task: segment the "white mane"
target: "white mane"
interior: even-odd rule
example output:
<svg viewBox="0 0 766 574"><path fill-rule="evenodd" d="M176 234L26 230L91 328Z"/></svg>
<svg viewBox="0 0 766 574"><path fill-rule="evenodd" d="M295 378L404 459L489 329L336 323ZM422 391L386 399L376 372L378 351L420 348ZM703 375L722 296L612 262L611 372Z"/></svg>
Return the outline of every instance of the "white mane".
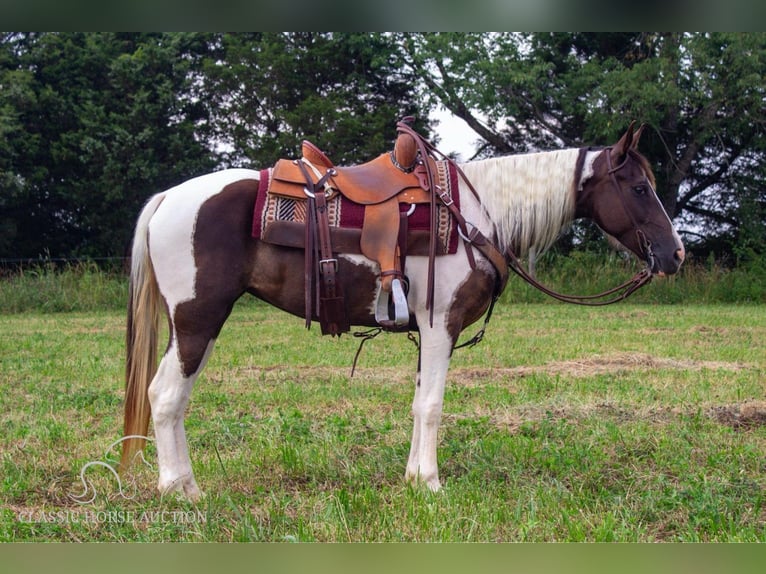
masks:
<svg viewBox="0 0 766 574"><path fill-rule="evenodd" d="M575 170L579 149L566 150L506 156L466 163L460 166L479 194L483 206L495 227L499 247L504 250L510 247L520 256L525 256L532 247L539 255L552 246L561 232L573 219L575 210ZM592 174L592 157L588 157L578 186Z"/></svg>

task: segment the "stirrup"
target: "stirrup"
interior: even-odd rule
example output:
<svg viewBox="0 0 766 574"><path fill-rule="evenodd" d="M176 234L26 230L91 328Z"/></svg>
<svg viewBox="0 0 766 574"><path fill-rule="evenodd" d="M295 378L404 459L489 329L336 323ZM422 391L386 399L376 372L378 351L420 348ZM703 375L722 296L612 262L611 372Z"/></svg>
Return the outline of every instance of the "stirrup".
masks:
<svg viewBox="0 0 766 574"><path fill-rule="evenodd" d="M378 292L375 315L375 319L381 326L388 327L402 327L409 324L409 311L407 301L402 282L399 278L392 279L391 291L387 292L380 288ZM393 300L393 319L390 313L390 304Z"/></svg>

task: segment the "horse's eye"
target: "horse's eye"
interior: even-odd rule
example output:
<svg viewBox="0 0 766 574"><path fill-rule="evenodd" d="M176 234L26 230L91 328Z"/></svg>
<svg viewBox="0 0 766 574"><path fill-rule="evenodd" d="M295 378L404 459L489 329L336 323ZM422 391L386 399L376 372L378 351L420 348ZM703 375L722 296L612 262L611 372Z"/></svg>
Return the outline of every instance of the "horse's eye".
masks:
<svg viewBox="0 0 766 574"><path fill-rule="evenodd" d="M638 196L642 196L646 194L647 193L647 189L645 185L637 185L632 188L633 193Z"/></svg>

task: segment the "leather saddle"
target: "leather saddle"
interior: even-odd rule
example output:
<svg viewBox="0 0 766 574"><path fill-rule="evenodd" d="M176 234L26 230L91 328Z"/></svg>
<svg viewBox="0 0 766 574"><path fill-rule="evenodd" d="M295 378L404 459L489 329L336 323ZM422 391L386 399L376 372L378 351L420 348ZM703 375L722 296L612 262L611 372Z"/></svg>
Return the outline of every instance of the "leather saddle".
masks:
<svg viewBox="0 0 766 574"><path fill-rule="evenodd" d="M349 330L343 299L334 275L338 269L326 216L327 202L341 194L354 203L364 206L364 215L359 245L362 254L379 264L381 282L376 304L376 319L381 326L394 329L409 326L409 313L406 297L406 283L403 272L407 246L406 231L406 216L399 204L432 204L435 192L432 174L436 172L434 160L430 156L423 157L414 138L410 133L400 131L393 151L381 155L369 162L357 166L337 167L319 148L307 141L302 142L302 158L295 160L280 159L273 168L269 193L301 201L307 201L309 206L306 227L306 320L309 327L313 313L312 306L316 304L323 334L337 335ZM318 290L311 279L316 277L315 266L319 268ZM432 224L430 234L437 233ZM311 293L316 291L320 292L315 298Z"/></svg>

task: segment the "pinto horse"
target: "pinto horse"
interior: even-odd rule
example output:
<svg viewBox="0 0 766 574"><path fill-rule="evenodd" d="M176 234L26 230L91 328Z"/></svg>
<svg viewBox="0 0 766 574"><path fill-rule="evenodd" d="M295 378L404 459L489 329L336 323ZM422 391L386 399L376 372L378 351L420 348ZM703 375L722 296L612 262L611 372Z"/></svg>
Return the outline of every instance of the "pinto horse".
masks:
<svg viewBox="0 0 766 574"><path fill-rule="evenodd" d="M201 496L190 462L183 417L194 385L236 300L246 292L296 316L304 317L304 250L262 242L251 235L253 209L259 189L259 170L230 169L195 178L151 197L138 218L133 245L128 316L124 439L121 468L128 468L135 455L142 450L152 417L159 463L159 492L177 492L193 500ZM655 181L647 160L636 150L641 130L631 126L615 145L602 149L586 148L507 156L461 164L464 178L472 183L477 195L467 192L465 180L461 180L460 214L503 253L545 252L573 219L588 218L644 261L653 275L675 274L684 259L683 246L655 192ZM405 271L410 286L407 295L411 329L420 331L419 358L412 409L414 424L405 478L436 491L440 488L437 464L437 438L449 361L461 331L485 315L495 294L498 271L480 251L461 241L456 253L437 256L434 264L435 288L429 310L426 291L429 257L407 256ZM337 279L346 295L348 315L352 326L376 326L375 300L380 281L378 264L361 255L338 253ZM157 367L158 335L163 308L169 323L169 343Z"/></svg>

